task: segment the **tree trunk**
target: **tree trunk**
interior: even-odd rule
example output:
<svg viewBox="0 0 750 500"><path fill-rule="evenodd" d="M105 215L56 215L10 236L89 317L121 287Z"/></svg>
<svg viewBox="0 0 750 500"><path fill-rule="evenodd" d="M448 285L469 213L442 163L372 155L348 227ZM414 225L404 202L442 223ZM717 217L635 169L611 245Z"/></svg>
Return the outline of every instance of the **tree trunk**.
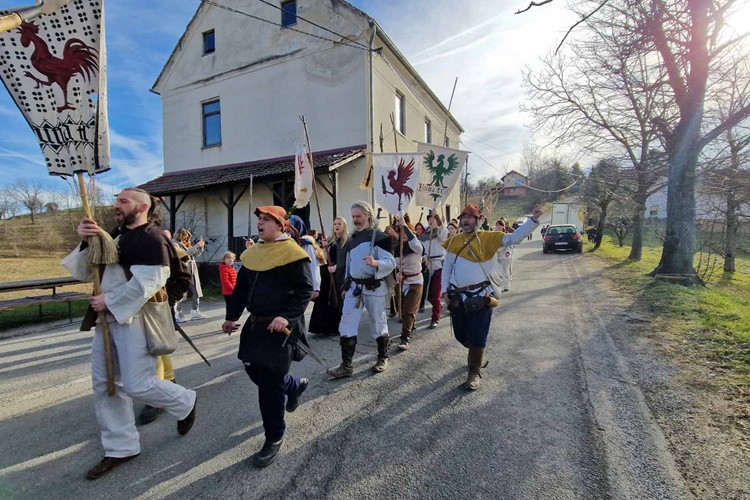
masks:
<svg viewBox="0 0 750 500"><path fill-rule="evenodd" d="M636 200L637 206L634 216L633 234L630 255L629 253L628 260L640 261L642 257L643 241L643 235L645 212L644 203L642 203L638 200Z"/></svg>
<svg viewBox="0 0 750 500"><path fill-rule="evenodd" d="M727 193L727 201L725 233L725 258L723 268L724 272L735 272L735 264L736 244L738 229L737 212L737 204L734 196L734 192L731 188Z"/></svg>
<svg viewBox="0 0 750 500"><path fill-rule="evenodd" d="M697 154L693 153L691 146L696 143L695 134L690 135L675 133L677 145L669 160L669 182L667 196L667 213L666 230L661 259L657 267L651 274L655 276L661 274L673 274L693 276L697 277L693 262L696 244L695 172L697 161Z"/></svg>
<svg viewBox="0 0 750 500"><path fill-rule="evenodd" d="M31 224L35 224L35 217L34 210L32 207L30 211L31 220Z"/></svg>
<svg viewBox="0 0 750 500"><path fill-rule="evenodd" d="M597 226L597 231L595 239L595 244L593 250L598 249L601 245L602 240L606 221L608 204L600 207L600 214Z"/></svg>

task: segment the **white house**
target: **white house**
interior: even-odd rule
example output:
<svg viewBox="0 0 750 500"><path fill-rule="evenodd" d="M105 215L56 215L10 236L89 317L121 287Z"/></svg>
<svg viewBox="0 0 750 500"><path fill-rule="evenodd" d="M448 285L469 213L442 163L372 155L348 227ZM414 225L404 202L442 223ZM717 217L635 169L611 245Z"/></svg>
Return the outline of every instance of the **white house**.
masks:
<svg viewBox="0 0 750 500"><path fill-rule="evenodd" d="M161 96L163 111L164 175L141 186L164 200L170 212L170 227L188 225L210 242L208 255L227 248L244 249L240 236L254 233L255 218L251 213L256 206L275 204L291 208L293 201L293 156L304 135L299 115L305 115L313 151L323 223L328 232L335 215L349 216L349 206L358 199L372 200L372 190L359 189L368 167L368 150L394 152L394 134L401 152L416 151L416 140L441 144L447 122L447 145L457 148L463 129L374 20L343 0L291 0L263 2L243 0L220 0L221 4L202 2L151 90ZM320 227L313 197L309 208L299 214L315 228ZM445 209L451 217L459 214L459 195L457 187ZM411 216L416 222L422 209L413 206ZM395 115L395 134L389 117Z"/></svg>

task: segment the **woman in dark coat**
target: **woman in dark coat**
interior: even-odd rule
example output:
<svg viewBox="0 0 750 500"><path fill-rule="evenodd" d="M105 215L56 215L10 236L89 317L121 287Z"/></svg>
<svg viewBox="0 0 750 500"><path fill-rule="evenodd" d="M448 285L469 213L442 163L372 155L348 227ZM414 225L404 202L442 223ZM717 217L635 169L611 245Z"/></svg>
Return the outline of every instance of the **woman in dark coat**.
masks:
<svg viewBox="0 0 750 500"><path fill-rule="evenodd" d="M287 411L292 412L298 407L300 397L307 387L309 380L288 375L292 360L299 361L304 356L298 346L299 342L307 344L304 320L304 313L312 297L313 289L308 255L294 240L284 233L286 211L281 206L257 207L255 214L258 218L258 232L262 242L247 249L241 256L242 264L222 328L224 332L231 334L244 309L251 313L242 330L238 356L244 364L246 373L258 387L258 396L266 439L261 451L252 457L256 466L264 467L273 462L281 447L285 430L285 396Z"/></svg>
<svg viewBox="0 0 750 500"><path fill-rule="evenodd" d="M344 271L345 263L339 264L339 258L343 253L343 246L347 243L349 236L346 221L341 217L337 217L334 221L330 241L323 240L323 246L327 246L331 261L326 265L320 267L321 280L320 293L314 305L310 321L309 332L324 335L338 335L342 311L341 289L343 284Z"/></svg>

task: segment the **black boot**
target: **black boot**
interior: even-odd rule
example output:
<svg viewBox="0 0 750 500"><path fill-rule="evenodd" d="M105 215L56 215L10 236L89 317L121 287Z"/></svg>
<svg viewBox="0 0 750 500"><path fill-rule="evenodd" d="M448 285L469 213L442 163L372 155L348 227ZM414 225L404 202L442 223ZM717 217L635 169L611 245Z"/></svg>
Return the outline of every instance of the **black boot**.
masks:
<svg viewBox="0 0 750 500"><path fill-rule="evenodd" d="M253 462L256 467L265 467L273 463L283 443L283 438L276 442L271 442L266 440L261 450L253 456Z"/></svg>
<svg viewBox="0 0 750 500"><path fill-rule="evenodd" d="M357 341L357 337L345 337L341 336L340 341L342 360L340 366L328 370L327 373L334 378L341 378L350 377L353 373L353 358L355 353Z"/></svg>
<svg viewBox="0 0 750 500"><path fill-rule="evenodd" d="M388 334L377 338L378 350L378 359L376 363L372 368L372 372L379 373L385 371L388 367L389 362L388 355L390 343L390 338Z"/></svg>
<svg viewBox="0 0 750 500"><path fill-rule="evenodd" d="M402 332L398 346L399 350L408 350L409 348L409 342L411 334L411 332L407 333Z"/></svg>

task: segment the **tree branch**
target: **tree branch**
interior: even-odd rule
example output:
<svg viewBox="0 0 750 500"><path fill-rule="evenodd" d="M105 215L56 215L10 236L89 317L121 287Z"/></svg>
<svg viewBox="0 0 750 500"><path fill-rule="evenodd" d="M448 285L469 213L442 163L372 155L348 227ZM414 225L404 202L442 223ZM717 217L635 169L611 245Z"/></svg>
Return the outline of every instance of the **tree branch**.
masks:
<svg viewBox="0 0 750 500"><path fill-rule="evenodd" d="M710 131L704 137L699 140L697 146L699 152L701 150L721 134L737 125L750 115L750 103L727 117L727 119Z"/></svg>
<svg viewBox="0 0 750 500"><path fill-rule="evenodd" d="M593 15L601 9L604 5L608 3L609 0L603 0L603 2L595 9L572 25L566 33L554 52L556 55L571 32L579 25L587 20ZM547 1L553 1L549 0Z"/></svg>
<svg viewBox="0 0 750 500"><path fill-rule="evenodd" d="M533 7L536 7L544 5L552 2L554 0L541 0L537 1L531 0L528 6L515 12L515 15L520 14L529 10Z"/></svg>

